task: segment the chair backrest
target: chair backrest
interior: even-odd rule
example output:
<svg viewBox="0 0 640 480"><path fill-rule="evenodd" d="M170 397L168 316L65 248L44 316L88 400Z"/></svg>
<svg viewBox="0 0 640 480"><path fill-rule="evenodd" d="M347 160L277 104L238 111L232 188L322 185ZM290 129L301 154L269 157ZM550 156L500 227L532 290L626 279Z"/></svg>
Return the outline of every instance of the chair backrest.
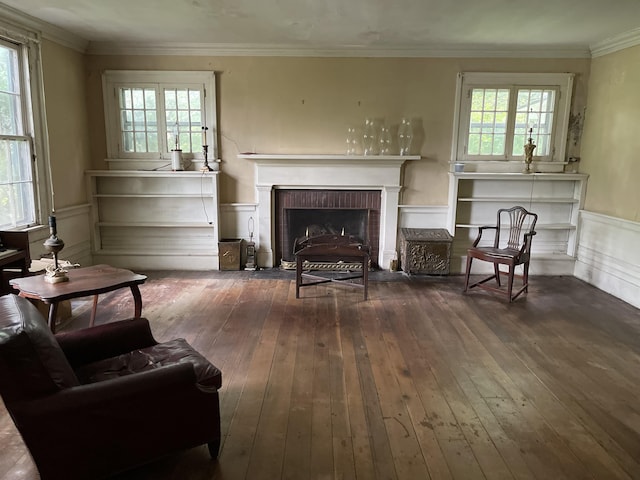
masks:
<svg viewBox="0 0 640 480"><path fill-rule="evenodd" d="M518 250L522 249L523 247L530 248L530 243L525 246L525 234L535 234L535 226L538 218L537 214L528 211L523 207L517 206L507 209L499 209L497 213L497 230L495 240L494 247L499 248L508 248Z"/></svg>
<svg viewBox="0 0 640 480"><path fill-rule="evenodd" d="M78 385L78 380L59 345L37 308L25 299L12 294L0 297L0 393L9 409L13 402L51 394L63 389Z"/></svg>

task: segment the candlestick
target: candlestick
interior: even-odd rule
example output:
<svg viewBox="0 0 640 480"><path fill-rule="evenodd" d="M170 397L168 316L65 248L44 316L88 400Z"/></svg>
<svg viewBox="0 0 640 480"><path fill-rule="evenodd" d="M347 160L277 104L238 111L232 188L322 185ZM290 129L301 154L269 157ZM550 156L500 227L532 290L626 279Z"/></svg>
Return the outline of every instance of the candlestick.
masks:
<svg viewBox="0 0 640 480"><path fill-rule="evenodd" d="M207 136L206 131L207 133L208 127L206 126L202 126L202 134L203 146L205 145L209 145L207 143Z"/></svg>

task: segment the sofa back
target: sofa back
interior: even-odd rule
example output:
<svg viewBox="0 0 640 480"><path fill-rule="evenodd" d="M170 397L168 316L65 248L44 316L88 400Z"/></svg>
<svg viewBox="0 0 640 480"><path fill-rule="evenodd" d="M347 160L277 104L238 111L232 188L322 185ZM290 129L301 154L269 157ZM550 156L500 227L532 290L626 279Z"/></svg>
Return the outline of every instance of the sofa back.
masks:
<svg viewBox="0 0 640 480"><path fill-rule="evenodd" d="M13 402L51 394L62 389L78 385L78 380L45 320L36 307L25 299L11 294L0 297L0 393L8 407Z"/></svg>

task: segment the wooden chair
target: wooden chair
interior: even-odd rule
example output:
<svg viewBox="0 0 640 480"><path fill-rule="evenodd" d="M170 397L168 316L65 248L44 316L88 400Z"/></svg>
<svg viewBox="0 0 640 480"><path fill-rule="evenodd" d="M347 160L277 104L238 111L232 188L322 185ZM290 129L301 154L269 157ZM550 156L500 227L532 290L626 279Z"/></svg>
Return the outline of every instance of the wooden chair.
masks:
<svg viewBox="0 0 640 480"><path fill-rule="evenodd" d="M523 292L528 291L528 277L532 237L536 234L535 227L538 218L537 214L529 212L521 206L517 206L507 209L499 209L497 213L497 222L495 226L480 226L478 235L471 248L468 249L464 293L475 286L488 290L504 293L501 288L500 275L508 275L507 292L510 303L514 300ZM480 260L493 263L494 269L494 274L469 285L469 279L473 258ZM478 246L486 229L495 231L495 237L492 246ZM514 277L522 278L522 287L513 295L513 283ZM515 267L523 264L523 275L515 275ZM496 280L497 287L485 284L494 279ZM500 271L500 265L507 265L508 272Z"/></svg>

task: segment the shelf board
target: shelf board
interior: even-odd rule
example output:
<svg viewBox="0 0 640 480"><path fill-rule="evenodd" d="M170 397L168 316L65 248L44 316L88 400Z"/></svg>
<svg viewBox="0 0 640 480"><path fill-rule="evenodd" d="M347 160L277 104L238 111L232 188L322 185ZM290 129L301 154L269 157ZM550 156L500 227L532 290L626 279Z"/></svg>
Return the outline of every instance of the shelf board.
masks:
<svg viewBox="0 0 640 480"><path fill-rule="evenodd" d="M542 197L535 198L525 197L459 197L458 202L494 202L505 203L509 202L516 203L569 203L574 204L579 202L579 200L574 198Z"/></svg>
<svg viewBox="0 0 640 480"><path fill-rule="evenodd" d="M214 194L210 192L204 192L206 193L183 194L169 194L165 193L149 194L107 194L103 193L91 195L95 198L151 198L149 199L158 198L214 198Z"/></svg>
<svg viewBox="0 0 640 480"><path fill-rule="evenodd" d="M555 223L551 224L536 224L535 230L575 230L576 226L569 223ZM459 224L457 223L454 227L459 228L476 229L482 226L489 225L487 224ZM501 229L506 229L510 228L506 225L501 227Z"/></svg>
<svg viewBox="0 0 640 480"><path fill-rule="evenodd" d="M93 255L112 256L156 256L179 257L191 256L206 257L213 257L217 256L217 253L210 251L199 249L201 250L156 250L152 249L146 250L135 250L115 249L113 250L103 249L92 251Z"/></svg>
<svg viewBox="0 0 640 480"><path fill-rule="evenodd" d="M96 226L103 227L130 228L130 227L137 228L214 228L214 225L204 221L196 222L111 222L99 221Z"/></svg>

